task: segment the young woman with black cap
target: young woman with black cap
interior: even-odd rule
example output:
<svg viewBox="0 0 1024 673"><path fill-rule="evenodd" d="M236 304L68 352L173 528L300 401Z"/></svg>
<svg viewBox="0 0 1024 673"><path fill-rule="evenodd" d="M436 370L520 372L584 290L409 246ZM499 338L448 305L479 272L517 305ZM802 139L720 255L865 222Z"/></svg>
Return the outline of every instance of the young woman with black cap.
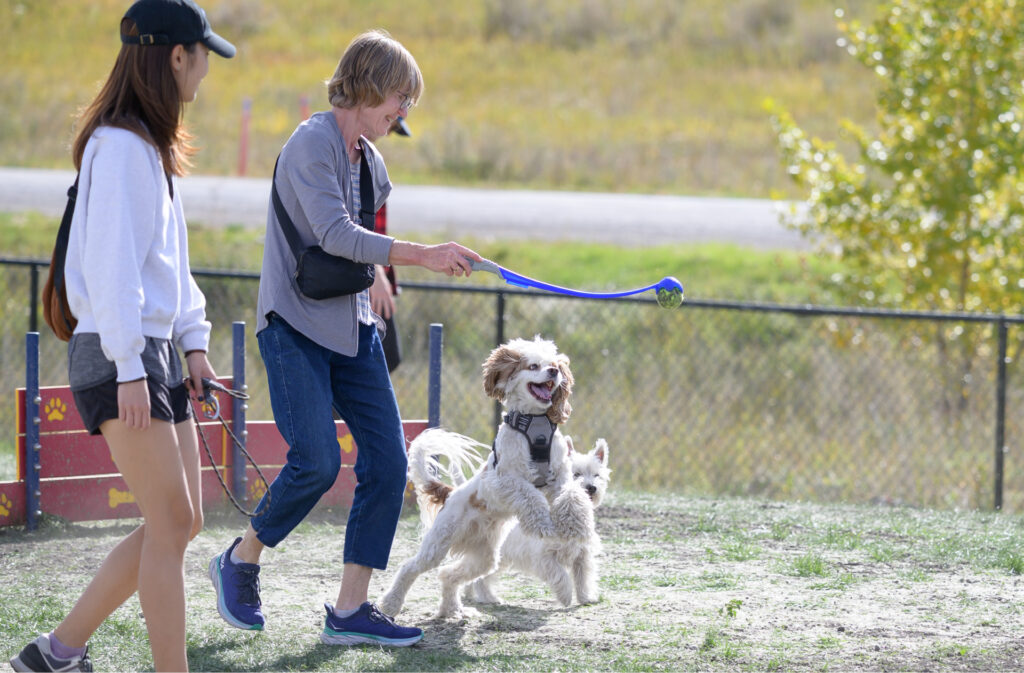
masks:
<svg viewBox="0 0 1024 673"><path fill-rule="evenodd" d="M144 522L112 550L67 617L51 633L38 636L9 662L16 671L92 671L86 640L116 608L138 590L156 670L187 671L183 567L185 547L202 527L198 448L189 402L201 389L200 377L216 377L206 355L211 327L205 318L205 300L190 273L185 222L175 179L188 167L193 149L182 123L183 104L195 99L200 82L207 73L209 51L232 58L236 48L212 31L203 11L190 0L139 0L128 9L121 23L122 47L111 73L96 99L84 110L72 151L80 182L65 266L67 298L77 324L68 346L70 383L78 410L90 432L104 436L116 464L141 511ZM189 385L185 385L178 348L185 352Z"/></svg>

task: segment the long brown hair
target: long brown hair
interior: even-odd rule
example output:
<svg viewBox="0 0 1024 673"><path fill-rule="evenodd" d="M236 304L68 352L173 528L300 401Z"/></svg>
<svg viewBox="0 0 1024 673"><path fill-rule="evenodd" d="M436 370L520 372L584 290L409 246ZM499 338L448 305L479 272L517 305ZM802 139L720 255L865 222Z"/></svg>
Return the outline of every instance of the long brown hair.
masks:
<svg viewBox="0 0 1024 673"><path fill-rule="evenodd" d="M80 170L85 147L93 133L100 125L119 127L133 132L154 145L160 155L166 175L184 175L191 164L189 159L196 151L190 142L193 138L182 125L184 103L170 64L170 58L174 45L135 45L123 44L113 67L98 96L81 112L77 131L72 147L73 159L76 169ZM134 20L122 19L121 32L126 35L138 35ZM190 56L195 52L194 44L184 45Z"/></svg>

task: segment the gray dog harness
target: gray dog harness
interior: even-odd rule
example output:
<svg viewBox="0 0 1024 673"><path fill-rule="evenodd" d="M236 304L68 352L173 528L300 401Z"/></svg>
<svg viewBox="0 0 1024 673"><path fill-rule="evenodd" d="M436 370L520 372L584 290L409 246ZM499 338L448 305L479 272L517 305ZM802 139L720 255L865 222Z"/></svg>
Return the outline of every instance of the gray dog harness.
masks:
<svg viewBox="0 0 1024 673"><path fill-rule="evenodd" d="M554 434L558 427L545 415L532 415L513 411L506 414L503 419L506 424L527 437L531 459L538 472L538 477L533 483L538 489L546 485L549 471L551 447ZM494 467L498 462L498 454L495 441L492 445L492 451L494 458Z"/></svg>

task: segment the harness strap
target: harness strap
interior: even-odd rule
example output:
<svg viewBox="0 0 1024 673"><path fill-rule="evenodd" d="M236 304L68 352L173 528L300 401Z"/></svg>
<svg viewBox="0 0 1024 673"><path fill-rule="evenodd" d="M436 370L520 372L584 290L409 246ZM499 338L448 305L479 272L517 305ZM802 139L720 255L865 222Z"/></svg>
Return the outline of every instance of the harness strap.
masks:
<svg viewBox="0 0 1024 673"><path fill-rule="evenodd" d="M510 427L524 435L527 439L530 452L531 460L535 465L538 472L538 478L533 482L536 487L541 488L547 484L547 476L549 471L551 446L557 425L549 420L546 415L539 415L523 414L517 411L511 411L503 417L504 422ZM496 439L492 443L493 466L497 467L499 457L497 452Z"/></svg>

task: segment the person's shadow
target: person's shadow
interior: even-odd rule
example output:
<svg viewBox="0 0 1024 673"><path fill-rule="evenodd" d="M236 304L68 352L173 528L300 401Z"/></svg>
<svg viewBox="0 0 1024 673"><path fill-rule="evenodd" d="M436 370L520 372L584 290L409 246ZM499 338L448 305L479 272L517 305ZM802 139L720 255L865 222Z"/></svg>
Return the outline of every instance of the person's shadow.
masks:
<svg viewBox="0 0 1024 673"><path fill-rule="evenodd" d="M399 648L380 648L392 654L392 661L388 667L392 670L423 671L434 670L505 670L530 667L526 662L536 657L526 652L510 655L506 653L496 653L483 656L467 652L463 647L464 640L480 632L526 632L536 630L546 623L553 610L540 610L507 605L475 606L482 613L491 618L479 626L469 630L465 621L430 620L424 624L425 638L414 646ZM197 646L190 646L188 652L190 670L224 671L241 670L264 670L275 671L320 669L330 662L342 660L355 650L380 647L375 645L341 646L318 643L281 653L277 658L262 663L255 667L248 665L239 670L237 659L222 656L223 651L237 647L237 643L229 640L228 636Z"/></svg>

